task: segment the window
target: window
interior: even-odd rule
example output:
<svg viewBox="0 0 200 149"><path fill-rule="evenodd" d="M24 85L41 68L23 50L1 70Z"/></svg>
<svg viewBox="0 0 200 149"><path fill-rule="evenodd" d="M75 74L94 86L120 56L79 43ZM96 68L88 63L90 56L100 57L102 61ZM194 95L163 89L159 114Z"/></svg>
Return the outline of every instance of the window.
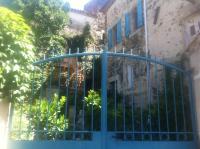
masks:
<svg viewBox="0 0 200 149"><path fill-rule="evenodd" d="M194 25L193 24L190 28L190 32L191 36L194 36L196 34L196 30Z"/></svg>
<svg viewBox="0 0 200 149"><path fill-rule="evenodd" d="M160 11L160 7L157 7L155 11L154 21L154 25L158 24L157 23L158 18Z"/></svg>
<svg viewBox="0 0 200 149"><path fill-rule="evenodd" d="M133 8L132 12L131 15L132 13L131 18L132 28L132 32L135 32L136 28L137 29L136 25L137 27L136 22L136 15L137 17L136 12L136 8L137 7Z"/></svg>
<svg viewBox="0 0 200 149"><path fill-rule="evenodd" d="M114 46L117 44L117 25L115 25L112 29L112 34L113 32L112 37L112 42Z"/></svg>
<svg viewBox="0 0 200 149"><path fill-rule="evenodd" d="M133 88L134 84L133 86L134 82L134 70L132 66L130 65L128 65L127 68L127 73L128 77L127 75L128 82L128 86L129 88Z"/></svg>
<svg viewBox="0 0 200 149"><path fill-rule="evenodd" d="M108 48L110 49L114 47L116 45L120 43L121 43L122 39L121 23L121 20L119 20L117 24L115 26L108 30Z"/></svg>
<svg viewBox="0 0 200 149"><path fill-rule="evenodd" d="M122 34L121 27L122 29L121 23L121 19L120 19L117 24L117 42L118 44L121 43L122 39Z"/></svg>

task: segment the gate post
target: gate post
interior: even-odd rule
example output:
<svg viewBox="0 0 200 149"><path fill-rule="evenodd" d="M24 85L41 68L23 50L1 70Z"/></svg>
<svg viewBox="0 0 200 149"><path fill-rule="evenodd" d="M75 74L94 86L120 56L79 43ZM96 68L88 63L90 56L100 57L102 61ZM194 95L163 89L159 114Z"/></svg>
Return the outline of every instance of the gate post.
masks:
<svg viewBox="0 0 200 149"><path fill-rule="evenodd" d="M191 75L192 71L191 71L187 72L187 73L189 84L189 95L190 109L192 120L192 128L194 141L197 143L198 139L197 136L198 138L197 129L197 123L196 125L197 121L197 117L196 112L197 112L195 104L196 103L194 93L195 95L193 83L192 73Z"/></svg>
<svg viewBox="0 0 200 149"><path fill-rule="evenodd" d="M105 49L101 55L101 77L102 75L101 82L101 149L106 149L106 145L107 129L107 69L108 57L107 52Z"/></svg>

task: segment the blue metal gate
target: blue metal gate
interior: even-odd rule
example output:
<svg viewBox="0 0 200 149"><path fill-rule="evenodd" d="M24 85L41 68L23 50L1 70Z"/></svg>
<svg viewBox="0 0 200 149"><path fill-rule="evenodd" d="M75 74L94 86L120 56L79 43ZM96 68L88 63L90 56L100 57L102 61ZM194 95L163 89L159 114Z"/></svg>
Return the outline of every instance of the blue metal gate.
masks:
<svg viewBox="0 0 200 149"><path fill-rule="evenodd" d="M81 53L70 53L63 55L59 55L36 62L33 74L32 93L29 99L25 99L15 103L10 126L10 140L8 144L8 149L47 148L51 149L58 148L91 149L89 148L104 149L132 149L130 148L139 149L159 149L176 148L189 149L196 148L195 139L195 112L193 104L192 81L189 73L176 66L155 58L122 53L105 52Z"/></svg>

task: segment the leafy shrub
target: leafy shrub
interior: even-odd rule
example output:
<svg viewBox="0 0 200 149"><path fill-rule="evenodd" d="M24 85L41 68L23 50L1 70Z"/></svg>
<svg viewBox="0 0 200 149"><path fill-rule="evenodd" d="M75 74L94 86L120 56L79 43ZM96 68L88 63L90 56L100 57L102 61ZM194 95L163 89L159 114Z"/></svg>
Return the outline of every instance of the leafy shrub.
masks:
<svg viewBox="0 0 200 149"><path fill-rule="evenodd" d="M86 97L85 98L86 103L88 107L92 105L96 108L99 109L101 108L101 98L99 94L95 91L93 90L89 90L88 92L88 96Z"/></svg>
<svg viewBox="0 0 200 149"><path fill-rule="evenodd" d="M31 65L35 58L34 49L33 42L34 44L34 36L30 27L26 23L26 22L21 15L17 14L6 8L0 6L0 63L0 100L6 100L6 101L10 100L10 95L12 90L12 99L17 99L18 101L23 100L27 97L27 94L30 90L31 86L30 88L31 72L33 67Z"/></svg>
<svg viewBox="0 0 200 149"><path fill-rule="evenodd" d="M88 95L89 96L85 97L86 107L86 117L85 115L86 119L85 124L87 129L100 130L101 122L100 124L101 116L101 99L100 95L97 91L91 90L88 91ZM92 123L92 119L93 117L93 121ZM93 123L93 127L92 125Z"/></svg>
<svg viewBox="0 0 200 149"><path fill-rule="evenodd" d="M14 123L13 129L11 136L12 139L27 139L27 135L29 139L34 139L32 140L38 139L42 140L45 139L52 140L62 138L64 137L64 132L68 127L68 121L65 117L65 115L62 111L66 102L66 97L62 96L60 100L56 94L52 99L38 99L29 104L27 103L22 104L24 105L17 104L15 107L15 114L13 118L13 125ZM17 133L12 133L15 132L16 131Z"/></svg>

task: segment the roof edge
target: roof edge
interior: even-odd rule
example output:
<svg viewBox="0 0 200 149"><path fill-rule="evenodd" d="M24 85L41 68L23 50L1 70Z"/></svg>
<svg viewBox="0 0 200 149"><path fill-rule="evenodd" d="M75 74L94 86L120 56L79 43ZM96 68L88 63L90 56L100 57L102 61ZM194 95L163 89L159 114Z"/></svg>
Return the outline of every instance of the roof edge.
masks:
<svg viewBox="0 0 200 149"><path fill-rule="evenodd" d="M76 9L72 8L70 8L70 12L72 12L76 13L90 17L95 18L96 16L83 10Z"/></svg>
<svg viewBox="0 0 200 149"><path fill-rule="evenodd" d="M116 0L108 0L100 10L100 11L104 13L107 12L107 11L112 5Z"/></svg>

